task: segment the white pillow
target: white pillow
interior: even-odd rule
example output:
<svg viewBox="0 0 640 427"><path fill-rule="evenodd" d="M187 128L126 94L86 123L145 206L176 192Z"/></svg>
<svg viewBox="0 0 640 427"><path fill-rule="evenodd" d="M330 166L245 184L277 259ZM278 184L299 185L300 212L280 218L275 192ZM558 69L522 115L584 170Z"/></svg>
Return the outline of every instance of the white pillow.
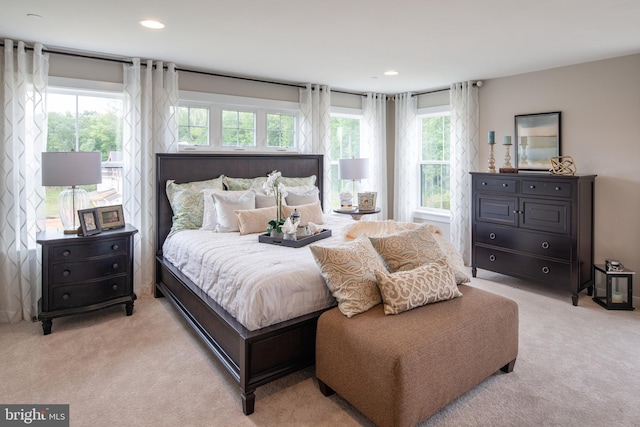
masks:
<svg viewBox="0 0 640 427"><path fill-rule="evenodd" d="M248 210L255 209L255 193L252 189L248 191L223 191L213 192L212 196L215 207L216 223L215 231L220 232L230 232L239 231L238 221L235 212L237 210Z"/></svg>
<svg viewBox="0 0 640 427"><path fill-rule="evenodd" d="M217 222L216 219L216 214L214 202L212 196L214 192L221 192L225 190L209 189L202 190L204 203L202 225L200 229L203 230L215 230Z"/></svg>
<svg viewBox="0 0 640 427"><path fill-rule="evenodd" d="M319 191L318 187L312 186L302 186L298 187L285 187L285 201L288 206L294 206L310 204L319 201Z"/></svg>
<svg viewBox="0 0 640 427"><path fill-rule="evenodd" d="M276 207L276 202L274 194L268 195L263 191L255 190L256 197L255 202L256 200L256 208Z"/></svg>

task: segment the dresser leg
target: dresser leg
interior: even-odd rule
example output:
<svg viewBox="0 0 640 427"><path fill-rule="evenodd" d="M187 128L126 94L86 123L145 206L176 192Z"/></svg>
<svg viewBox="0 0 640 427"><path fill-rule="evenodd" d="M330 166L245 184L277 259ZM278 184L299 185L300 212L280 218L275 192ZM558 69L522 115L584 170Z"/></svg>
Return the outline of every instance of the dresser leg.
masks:
<svg viewBox="0 0 640 427"><path fill-rule="evenodd" d="M42 320L42 324L43 332L44 335L47 335L51 333L52 324L52 320L50 319L46 319L48 320Z"/></svg>
<svg viewBox="0 0 640 427"><path fill-rule="evenodd" d="M125 303L126 314L127 316L131 316L133 312L133 307L134 303L132 302L127 302L129 303Z"/></svg>
<svg viewBox="0 0 640 427"><path fill-rule="evenodd" d="M474 277L475 278L477 273L477 269L476 267L472 267L471 272L472 270L472 277Z"/></svg>
<svg viewBox="0 0 640 427"><path fill-rule="evenodd" d="M572 300L573 306L577 306L578 304L578 295L579 294L576 293L572 294Z"/></svg>

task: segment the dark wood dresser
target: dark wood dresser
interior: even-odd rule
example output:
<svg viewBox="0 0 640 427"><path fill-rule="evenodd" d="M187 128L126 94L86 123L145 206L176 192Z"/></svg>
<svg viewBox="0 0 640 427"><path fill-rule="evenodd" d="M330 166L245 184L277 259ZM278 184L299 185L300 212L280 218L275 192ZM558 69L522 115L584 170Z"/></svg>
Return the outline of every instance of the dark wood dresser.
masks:
<svg viewBox="0 0 640 427"><path fill-rule="evenodd" d="M42 297L39 302L39 315L45 336L50 333L53 318L91 311L118 304L125 304L127 316L132 314L133 302L136 298L133 287L133 236L138 230L127 224L124 228L116 229L89 236L66 235L61 232L54 231L38 232L36 242L42 245Z"/></svg>
<svg viewBox="0 0 640 427"><path fill-rule="evenodd" d="M478 268L518 277L539 281L571 292L573 305L577 305L579 292L588 287L591 294L594 245L593 236L594 212L593 208L595 175L575 176L557 176L549 174L527 173L505 174L472 172L473 213L472 218L472 273L475 278Z"/></svg>

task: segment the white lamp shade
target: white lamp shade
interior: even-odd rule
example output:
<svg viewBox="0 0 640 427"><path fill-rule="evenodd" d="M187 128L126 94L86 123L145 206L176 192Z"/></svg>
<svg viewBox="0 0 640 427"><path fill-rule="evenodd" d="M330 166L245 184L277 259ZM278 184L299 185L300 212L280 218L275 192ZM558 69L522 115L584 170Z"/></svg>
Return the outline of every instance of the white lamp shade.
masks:
<svg viewBox="0 0 640 427"><path fill-rule="evenodd" d="M339 159L339 168L338 172L339 176L339 179L352 180L367 179L369 176L369 158L353 158L351 159Z"/></svg>
<svg viewBox="0 0 640 427"><path fill-rule="evenodd" d="M71 186L97 184L102 182L101 159L101 152L80 152L73 151L69 152L42 152L42 186Z"/></svg>

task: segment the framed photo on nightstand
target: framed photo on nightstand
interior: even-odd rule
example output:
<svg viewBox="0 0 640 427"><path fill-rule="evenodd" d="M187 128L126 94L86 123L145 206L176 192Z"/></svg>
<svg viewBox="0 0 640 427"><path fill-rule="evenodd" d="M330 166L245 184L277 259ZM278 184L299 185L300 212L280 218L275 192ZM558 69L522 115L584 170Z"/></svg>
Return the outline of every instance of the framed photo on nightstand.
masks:
<svg viewBox="0 0 640 427"><path fill-rule="evenodd" d="M107 230L124 227L125 223L122 205L114 205L112 206L108 206L100 207L96 208L97 213L98 221L102 230Z"/></svg>
<svg viewBox="0 0 640 427"><path fill-rule="evenodd" d="M87 236L97 234L102 231L97 216L96 209L86 209L82 210L78 210L78 214L81 227L82 235Z"/></svg>

